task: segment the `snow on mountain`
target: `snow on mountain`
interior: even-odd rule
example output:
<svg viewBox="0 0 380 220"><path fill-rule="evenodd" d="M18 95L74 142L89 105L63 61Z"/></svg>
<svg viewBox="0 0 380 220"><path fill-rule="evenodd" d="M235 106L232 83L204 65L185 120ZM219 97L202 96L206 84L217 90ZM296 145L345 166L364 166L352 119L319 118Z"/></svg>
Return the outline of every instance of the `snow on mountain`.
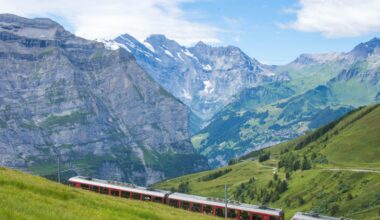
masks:
<svg viewBox="0 0 380 220"><path fill-rule="evenodd" d="M264 65L244 54L239 48L230 46L224 47L213 47L202 42L197 43L194 47L185 47L172 40L168 39L163 35L153 35L149 37L142 43L141 43L127 33L118 37L114 41L114 45L121 47L129 51L135 56L138 63L158 82L168 91L187 105L199 117L206 121L224 106L231 102L236 94L245 88L249 88L275 81L287 79L287 77L280 77ZM106 45L111 45L111 42L105 42Z"/></svg>

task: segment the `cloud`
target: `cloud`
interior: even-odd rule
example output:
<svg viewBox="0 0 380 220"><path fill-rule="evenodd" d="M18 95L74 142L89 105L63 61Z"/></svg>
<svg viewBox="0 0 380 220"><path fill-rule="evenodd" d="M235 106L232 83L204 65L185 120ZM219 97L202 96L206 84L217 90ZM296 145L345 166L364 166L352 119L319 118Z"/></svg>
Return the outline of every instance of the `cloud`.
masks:
<svg viewBox="0 0 380 220"><path fill-rule="evenodd" d="M170 38L175 40L184 45L190 45L201 40L210 43L217 43L220 41L218 37L219 29L213 26L203 23L191 21L188 14L181 8L181 4L187 2L192 2L192 0L111 0L103 1L83 0L1 0L1 6L0 13L11 13L28 17L43 17L58 18L77 35L88 39L103 38L109 39L125 33L128 33L140 40L144 40L148 36L152 34L163 34Z"/></svg>
<svg viewBox="0 0 380 220"><path fill-rule="evenodd" d="M238 28L236 27L241 27L243 25L244 19L240 17L236 18L229 17L223 16L222 18L227 25L233 27Z"/></svg>
<svg viewBox="0 0 380 220"><path fill-rule="evenodd" d="M319 32L329 38L353 37L362 36L369 33L380 32L380 0L368 0L364 1L356 0L299 0L300 6L299 8L295 9L294 13L296 14L296 20L287 24L281 24L280 27L293 29L305 32ZM293 10L286 10L290 12Z"/></svg>

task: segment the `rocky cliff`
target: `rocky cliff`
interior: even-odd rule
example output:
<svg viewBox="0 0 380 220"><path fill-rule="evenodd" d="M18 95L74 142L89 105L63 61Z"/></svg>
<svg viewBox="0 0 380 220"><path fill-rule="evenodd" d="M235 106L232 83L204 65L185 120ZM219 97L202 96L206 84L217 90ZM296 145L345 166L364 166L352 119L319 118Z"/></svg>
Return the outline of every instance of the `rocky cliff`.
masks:
<svg viewBox="0 0 380 220"><path fill-rule="evenodd" d="M0 18L0 165L26 170L45 175L50 175L56 172L56 160L60 157L63 174L93 175L102 178L129 181L140 184L149 184L164 178L201 170L207 167L205 159L195 153L189 138L188 108L157 84L137 63L134 57L126 50L109 50L102 44L78 38L65 30L58 24L48 19L27 19L3 13Z"/></svg>

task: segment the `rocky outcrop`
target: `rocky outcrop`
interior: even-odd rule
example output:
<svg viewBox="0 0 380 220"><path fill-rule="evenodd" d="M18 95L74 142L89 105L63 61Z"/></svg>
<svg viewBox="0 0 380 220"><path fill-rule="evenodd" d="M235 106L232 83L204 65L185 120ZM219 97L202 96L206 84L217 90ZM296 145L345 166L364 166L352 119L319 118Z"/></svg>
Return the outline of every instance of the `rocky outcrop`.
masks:
<svg viewBox="0 0 380 220"><path fill-rule="evenodd" d="M196 154L189 139L188 108L172 96L155 82L137 63L132 55L125 50L110 50L105 48L103 44L81 39L66 31L58 24L48 19L28 19L6 14L0 17L0 165L32 171L41 174L50 174L55 172L56 157L61 157L62 169L73 173L129 181L140 184L150 184L164 178L201 170L207 167L206 162L202 157ZM162 158L170 158L173 160L161 162Z"/></svg>

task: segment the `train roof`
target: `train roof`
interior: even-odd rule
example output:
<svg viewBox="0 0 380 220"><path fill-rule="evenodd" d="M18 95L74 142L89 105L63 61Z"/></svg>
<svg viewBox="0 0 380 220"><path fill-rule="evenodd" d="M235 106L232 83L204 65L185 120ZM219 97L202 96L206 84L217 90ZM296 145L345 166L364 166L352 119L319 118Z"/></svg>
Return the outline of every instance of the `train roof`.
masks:
<svg viewBox="0 0 380 220"><path fill-rule="evenodd" d="M320 215L316 213L310 213L298 212L293 216L292 220L341 220L342 218L331 217L327 216Z"/></svg>
<svg viewBox="0 0 380 220"><path fill-rule="evenodd" d="M180 193L173 193L169 195L168 199L173 199L191 202L205 204L214 206L225 207L225 203L223 199L203 197L201 196L192 195ZM232 209L236 209L244 211L255 212L260 213L277 216L281 216L283 212L281 209L275 209L266 207L262 207L254 205L241 203L234 201L228 201L227 207Z"/></svg>
<svg viewBox="0 0 380 220"><path fill-rule="evenodd" d="M76 182L103 187L106 187L114 189L127 191L132 192L145 194L153 196L164 197L167 193L171 193L168 191L152 189L144 187L137 186L133 184L125 183L114 181L109 181L86 177L81 176L77 176L69 179L69 181Z"/></svg>

